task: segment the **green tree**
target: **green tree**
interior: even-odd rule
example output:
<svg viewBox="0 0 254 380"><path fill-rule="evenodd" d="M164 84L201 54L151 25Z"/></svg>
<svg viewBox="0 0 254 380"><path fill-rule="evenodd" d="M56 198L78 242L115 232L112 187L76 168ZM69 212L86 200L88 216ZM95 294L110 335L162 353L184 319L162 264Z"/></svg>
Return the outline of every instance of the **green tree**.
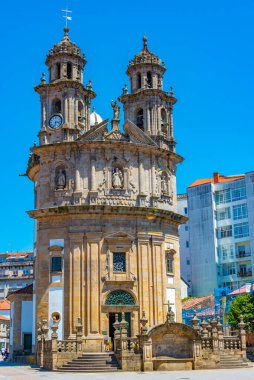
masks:
<svg viewBox="0 0 254 380"><path fill-rule="evenodd" d="M248 331L253 331L254 333L254 326L253 322L250 321L254 319L254 297L252 294L248 293L247 294L243 294L236 297L233 301L230 307L230 310L228 314L228 320L233 330L234 329L239 329L238 324L240 321L240 315L243 315L243 319L246 325L245 326L245 330Z"/></svg>

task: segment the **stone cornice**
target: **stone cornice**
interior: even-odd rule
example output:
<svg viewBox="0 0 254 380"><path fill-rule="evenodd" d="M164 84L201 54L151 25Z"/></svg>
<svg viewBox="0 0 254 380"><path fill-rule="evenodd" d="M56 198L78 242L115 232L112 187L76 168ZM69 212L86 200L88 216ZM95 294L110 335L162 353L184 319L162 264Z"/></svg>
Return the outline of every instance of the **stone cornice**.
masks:
<svg viewBox="0 0 254 380"><path fill-rule="evenodd" d="M34 88L35 91L42 95L44 93L52 89L55 91L56 89L64 91L67 88L73 88L78 90L85 96L83 97L88 97L92 99L96 97L96 93L91 90L87 90L81 82L76 81L68 79L65 80L61 79L62 80L55 81L50 83L40 84Z"/></svg>
<svg viewBox="0 0 254 380"><path fill-rule="evenodd" d="M120 206L98 205L69 205L64 206L45 208L41 209L33 210L27 212L31 218L37 219L41 219L53 217L67 217L75 215L75 216L84 214L88 215L88 214L96 216L101 217L106 215L111 216L117 215L118 217L122 215L123 216L138 217L147 218L148 221L152 215L153 216L153 220L157 218L167 220L173 224L178 225L186 223L188 219L186 217L176 213L172 211L162 210L154 208L147 207L129 206Z"/></svg>
<svg viewBox="0 0 254 380"><path fill-rule="evenodd" d="M181 163L184 159L183 157L174 152L163 149L155 145L139 144L122 141L82 141L76 140L76 141L53 144L42 145L32 148L31 151L41 157L46 156L51 152L55 152L55 151L68 148L69 149L79 149L81 148L87 151L98 148L101 149L111 149L119 148L123 150L125 149L129 152L138 150L145 153L152 153L157 156L167 157L176 163Z"/></svg>
<svg viewBox="0 0 254 380"><path fill-rule="evenodd" d="M120 96L118 100L124 104L127 102L135 102L141 97L149 97L157 96L169 103L174 104L177 102L177 99L173 96L166 92L160 89L146 88L148 89L141 89L129 94L125 94Z"/></svg>

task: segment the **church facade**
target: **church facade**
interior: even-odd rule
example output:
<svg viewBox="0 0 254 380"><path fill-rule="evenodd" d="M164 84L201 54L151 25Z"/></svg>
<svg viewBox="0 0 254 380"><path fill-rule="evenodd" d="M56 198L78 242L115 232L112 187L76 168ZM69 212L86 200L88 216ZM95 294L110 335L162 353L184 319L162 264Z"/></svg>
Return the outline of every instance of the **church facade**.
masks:
<svg viewBox="0 0 254 380"><path fill-rule="evenodd" d="M34 317L36 329L42 320L58 321L58 337L63 340L75 338L77 319L81 320L85 351L103 351L106 342L113 338L115 314L125 312L125 318L128 322L128 335L133 336L139 334L140 326L139 322L144 311L150 327L164 323L170 302L177 322L181 322L181 288L178 226L187 220L177 213L176 180L176 165L184 159L176 153L173 131L173 107L176 102L172 89L168 92L163 89L164 62L148 49L147 38L143 38L143 49L128 63L127 74L130 79L130 91L126 85L119 99L124 111L124 124L120 125L120 107L118 101L112 102L113 118L108 129L108 120L104 120L94 111L90 113L91 104L96 95L90 81L84 86L86 58L79 48L69 39L69 30L65 27L63 39L49 51L46 61L49 71L49 80L43 75L40 83L35 89L40 96L41 106L41 128L39 132L39 145L32 147L27 170L28 177L34 182L35 208L27 213L35 220L36 235L35 248Z"/></svg>

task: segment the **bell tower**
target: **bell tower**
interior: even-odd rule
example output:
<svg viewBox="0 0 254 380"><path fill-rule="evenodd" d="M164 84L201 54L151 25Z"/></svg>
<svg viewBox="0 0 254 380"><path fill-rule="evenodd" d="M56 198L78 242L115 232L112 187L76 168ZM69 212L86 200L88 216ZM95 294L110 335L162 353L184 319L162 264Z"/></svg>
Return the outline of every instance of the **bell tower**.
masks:
<svg viewBox="0 0 254 380"><path fill-rule="evenodd" d="M175 151L175 141L173 135L173 106L176 102L172 88L167 93L163 89L163 76L166 70L165 66L161 59L148 49L148 44L147 37L143 36L143 48L129 63L127 70L127 74L130 79L130 93L128 93L127 84L123 89L123 94L118 98L123 104L124 108L125 120L129 120L132 122L156 141L160 147Z"/></svg>
<svg viewBox="0 0 254 380"><path fill-rule="evenodd" d="M90 108L91 100L97 95L93 92L91 81L84 88L83 83L83 73L86 62L86 58L78 46L73 43L69 38L69 29L65 26L63 39L52 48L48 53L46 60L49 72L49 79L48 84L44 74L42 74L41 83L34 90L40 94L41 102L41 128L39 134L40 145L51 144L59 142L66 142L75 140L83 133L90 129Z"/></svg>

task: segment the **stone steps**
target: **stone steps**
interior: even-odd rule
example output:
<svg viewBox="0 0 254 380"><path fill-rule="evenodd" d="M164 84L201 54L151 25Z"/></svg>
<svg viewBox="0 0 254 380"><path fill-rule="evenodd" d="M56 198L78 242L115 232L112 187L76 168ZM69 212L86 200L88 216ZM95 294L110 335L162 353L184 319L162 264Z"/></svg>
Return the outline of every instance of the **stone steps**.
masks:
<svg viewBox="0 0 254 380"><path fill-rule="evenodd" d="M104 353L91 353L87 354L84 354L76 359L70 362L63 365L58 371L65 372L114 372L120 369L117 361L114 354Z"/></svg>
<svg viewBox="0 0 254 380"><path fill-rule="evenodd" d="M229 355L221 354L220 361L220 368L224 369L235 368L244 368L248 367L248 364L241 359L237 359Z"/></svg>

